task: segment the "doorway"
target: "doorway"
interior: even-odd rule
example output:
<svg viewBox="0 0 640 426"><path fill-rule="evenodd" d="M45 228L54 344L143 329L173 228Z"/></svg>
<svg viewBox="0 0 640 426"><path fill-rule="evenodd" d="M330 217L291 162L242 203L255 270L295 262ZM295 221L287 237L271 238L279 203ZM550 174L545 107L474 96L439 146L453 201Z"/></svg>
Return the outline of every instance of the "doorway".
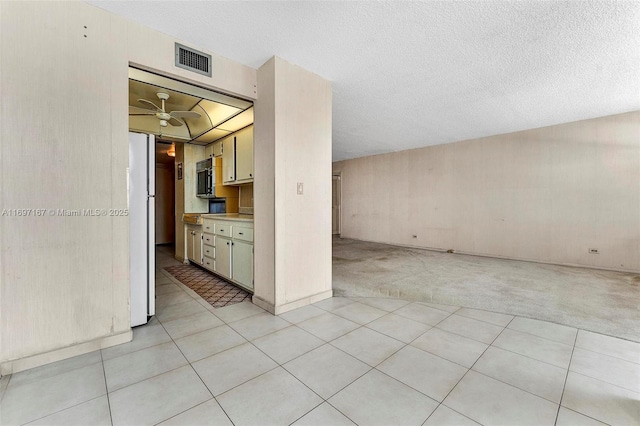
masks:
<svg viewBox="0 0 640 426"><path fill-rule="evenodd" d="M332 235L340 235L341 210L341 174L333 174L332 177Z"/></svg>
<svg viewBox="0 0 640 426"><path fill-rule="evenodd" d="M172 141L167 141L157 140L155 148L156 160L155 168L156 184L156 220L155 239L156 245L166 245L172 247L174 246L175 236L175 179L174 174L175 164L175 147Z"/></svg>

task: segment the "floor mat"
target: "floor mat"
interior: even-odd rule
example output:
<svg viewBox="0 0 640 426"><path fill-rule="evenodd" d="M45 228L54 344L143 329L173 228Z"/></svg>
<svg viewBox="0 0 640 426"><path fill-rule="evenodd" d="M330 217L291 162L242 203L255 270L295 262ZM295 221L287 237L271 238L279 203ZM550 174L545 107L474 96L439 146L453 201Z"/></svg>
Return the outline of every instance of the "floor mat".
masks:
<svg viewBox="0 0 640 426"><path fill-rule="evenodd" d="M250 300L251 294L217 276L211 274L211 273L193 265L178 265L163 268L179 281L194 291L214 307L221 307L241 302L248 299Z"/></svg>

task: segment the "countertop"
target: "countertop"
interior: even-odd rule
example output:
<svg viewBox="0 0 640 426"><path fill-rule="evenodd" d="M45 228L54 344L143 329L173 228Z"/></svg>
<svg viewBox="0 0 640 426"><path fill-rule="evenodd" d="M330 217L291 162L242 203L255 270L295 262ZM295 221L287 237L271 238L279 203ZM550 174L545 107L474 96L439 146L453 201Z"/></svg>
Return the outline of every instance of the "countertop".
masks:
<svg viewBox="0 0 640 426"><path fill-rule="evenodd" d="M203 214L200 216L204 219L222 219L231 221L250 222L254 221L253 215L242 214L236 213L221 213L219 214Z"/></svg>

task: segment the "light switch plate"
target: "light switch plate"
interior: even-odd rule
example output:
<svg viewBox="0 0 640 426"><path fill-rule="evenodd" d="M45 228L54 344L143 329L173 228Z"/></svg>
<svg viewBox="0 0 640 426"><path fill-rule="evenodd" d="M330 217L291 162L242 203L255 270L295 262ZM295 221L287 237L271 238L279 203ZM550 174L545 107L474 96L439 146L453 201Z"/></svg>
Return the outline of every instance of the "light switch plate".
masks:
<svg viewBox="0 0 640 426"><path fill-rule="evenodd" d="M297 194L299 195L303 195L303 184L302 182L298 182L297 185Z"/></svg>

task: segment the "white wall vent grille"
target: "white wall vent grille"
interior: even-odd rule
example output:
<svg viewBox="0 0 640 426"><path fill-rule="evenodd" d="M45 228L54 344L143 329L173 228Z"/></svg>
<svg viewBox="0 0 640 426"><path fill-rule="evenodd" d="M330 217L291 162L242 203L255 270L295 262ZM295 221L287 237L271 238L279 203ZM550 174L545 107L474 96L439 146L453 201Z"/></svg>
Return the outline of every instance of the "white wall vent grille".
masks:
<svg viewBox="0 0 640 426"><path fill-rule="evenodd" d="M211 55L206 54L187 47L178 43L175 43L175 65L180 68L186 69L197 73L211 77L212 76L211 65Z"/></svg>

